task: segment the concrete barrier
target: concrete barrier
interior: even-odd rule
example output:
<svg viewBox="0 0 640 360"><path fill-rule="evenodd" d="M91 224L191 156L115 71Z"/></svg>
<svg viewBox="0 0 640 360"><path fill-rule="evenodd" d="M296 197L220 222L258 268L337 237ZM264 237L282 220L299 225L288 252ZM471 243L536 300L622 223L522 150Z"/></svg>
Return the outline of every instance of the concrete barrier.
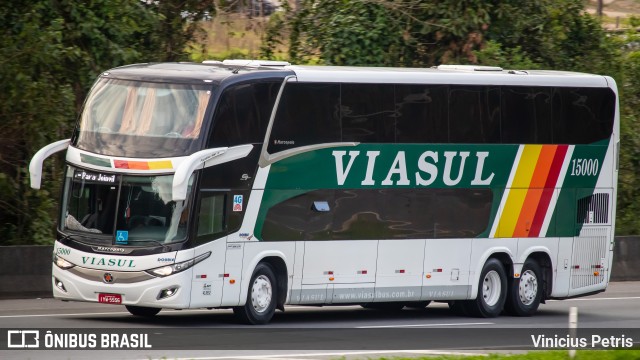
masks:
<svg viewBox="0 0 640 360"><path fill-rule="evenodd" d="M53 246L2 246L0 249L0 299L21 298L48 297L52 297L52 288L51 271Z"/></svg>
<svg viewBox="0 0 640 360"><path fill-rule="evenodd" d="M0 299L44 297L51 297L52 291L51 271L53 246L6 246L0 248ZM615 238L614 259L612 270L611 281L640 281L640 236L624 236Z"/></svg>
<svg viewBox="0 0 640 360"><path fill-rule="evenodd" d="M620 236L615 238L615 243L613 261L611 277L611 281L636 281L640 280L640 236Z"/></svg>

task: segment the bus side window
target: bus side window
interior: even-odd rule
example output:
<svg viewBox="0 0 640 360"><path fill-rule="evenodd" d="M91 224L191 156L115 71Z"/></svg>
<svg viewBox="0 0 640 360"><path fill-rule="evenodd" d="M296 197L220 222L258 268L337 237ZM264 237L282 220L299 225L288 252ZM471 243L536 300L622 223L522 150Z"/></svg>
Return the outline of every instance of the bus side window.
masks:
<svg viewBox="0 0 640 360"><path fill-rule="evenodd" d="M448 143L448 124L447 91L448 87L445 85L395 85L396 138L396 143Z"/></svg>
<svg viewBox="0 0 640 360"><path fill-rule="evenodd" d="M500 143L500 89L497 87L475 86L451 86L449 93L449 143Z"/></svg>
<svg viewBox="0 0 640 360"><path fill-rule="evenodd" d="M374 86L370 84L341 84L341 106L342 141L351 142L374 143L395 143L395 118L396 114L394 108L394 85L378 84Z"/></svg>
<svg viewBox="0 0 640 360"><path fill-rule="evenodd" d="M203 190L200 194L200 207L198 212L197 237L196 244L201 244L215 239L216 237L224 234L226 230L225 225L225 210L226 194L224 193Z"/></svg>
<svg viewBox="0 0 640 360"><path fill-rule="evenodd" d="M610 89L594 88L555 88L553 100L554 124L554 143L587 144L610 138L613 128L615 105L615 95Z"/></svg>
<svg viewBox="0 0 640 360"><path fill-rule="evenodd" d="M208 147L232 146L253 143L262 143L280 84L275 82L266 82L262 83L240 84L224 90L216 108L213 123L213 133Z"/></svg>
<svg viewBox="0 0 640 360"><path fill-rule="evenodd" d="M552 137L552 132L553 128L551 108L551 94L549 88L535 87L503 87L501 97L501 108L502 112L501 123L501 127L502 143L513 144L548 144L553 142Z"/></svg>
<svg viewBox="0 0 640 360"><path fill-rule="evenodd" d="M290 83L285 86L283 94L277 110L267 150L272 154L285 150L302 146L343 141L340 126L340 84L312 83Z"/></svg>

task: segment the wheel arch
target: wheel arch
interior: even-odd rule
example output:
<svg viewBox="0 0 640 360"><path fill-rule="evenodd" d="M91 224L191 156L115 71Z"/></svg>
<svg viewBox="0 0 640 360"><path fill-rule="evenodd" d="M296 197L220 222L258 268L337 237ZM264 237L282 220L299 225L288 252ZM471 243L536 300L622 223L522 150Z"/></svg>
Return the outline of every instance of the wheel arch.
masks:
<svg viewBox="0 0 640 360"><path fill-rule="evenodd" d="M494 247L486 250L479 259L475 267L474 276L470 280L470 293L468 299L472 300L477 297L479 280L484 266L488 260L494 258L502 264L507 274L512 273L514 256L510 249L506 247Z"/></svg>
<svg viewBox="0 0 640 360"><path fill-rule="evenodd" d="M239 305L245 305L251 278L258 264L265 263L271 267L276 277L277 287L277 297L278 295L276 306L277 309L283 310L289 293L288 273L290 272L285 261L286 256L281 251L266 251L258 254L248 265L243 273L242 284L240 295L241 300Z"/></svg>
<svg viewBox="0 0 640 360"><path fill-rule="evenodd" d="M545 299L549 298L553 288L553 262L547 248L536 248L528 252L527 256L523 258L522 264L519 271L522 269L522 265L529 259L535 260L540 267L542 272L544 290L542 294L543 295L542 300L543 304Z"/></svg>

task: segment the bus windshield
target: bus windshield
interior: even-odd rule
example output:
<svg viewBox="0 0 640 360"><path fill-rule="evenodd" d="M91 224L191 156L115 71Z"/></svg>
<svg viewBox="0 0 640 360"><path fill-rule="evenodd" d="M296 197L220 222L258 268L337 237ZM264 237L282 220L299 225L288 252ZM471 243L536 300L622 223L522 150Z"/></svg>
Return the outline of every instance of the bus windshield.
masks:
<svg viewBox="0 0 640 360"><path fill-rule="evenodd" d="M155 176L132 176L91 172L69 166L66 174L61 229L81 234L84 241L98 244L133 245L140 246L160 243L164 244L182 241L186 238L189 212L188 201L172 201L172 185L173 175ZM190 191L193 178L188 185Z"/></svg>
<svg viewBox="0 0 640 360"><path fill-rule="evenodd" d="M199 85L164 83L157 83L101 78L94 85L84 106L79 124L77 146L84 149L108 155L133 156L143 157L150 156L183 156L199 144L204 117L212 92L212 85ZM132 148L135 153L127 154L121 152L127 148ZM153 151L145 150L145 143L150 145ZM127 146L134 143L141 146ZM114 146L118 149L109 149Z"/></svg>

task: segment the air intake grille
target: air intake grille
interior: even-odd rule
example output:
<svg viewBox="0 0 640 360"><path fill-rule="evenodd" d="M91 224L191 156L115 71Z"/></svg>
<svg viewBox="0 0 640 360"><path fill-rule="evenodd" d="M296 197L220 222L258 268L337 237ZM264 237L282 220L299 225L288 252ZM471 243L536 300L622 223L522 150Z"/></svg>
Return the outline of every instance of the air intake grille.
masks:
<svg viewBox="0 0 640 360"><path fill-rule="evenodd" d="M604 224L608 223L609 198L609 194L605 193L600 193L579 199L577 203L577 224Z"/></svg>

